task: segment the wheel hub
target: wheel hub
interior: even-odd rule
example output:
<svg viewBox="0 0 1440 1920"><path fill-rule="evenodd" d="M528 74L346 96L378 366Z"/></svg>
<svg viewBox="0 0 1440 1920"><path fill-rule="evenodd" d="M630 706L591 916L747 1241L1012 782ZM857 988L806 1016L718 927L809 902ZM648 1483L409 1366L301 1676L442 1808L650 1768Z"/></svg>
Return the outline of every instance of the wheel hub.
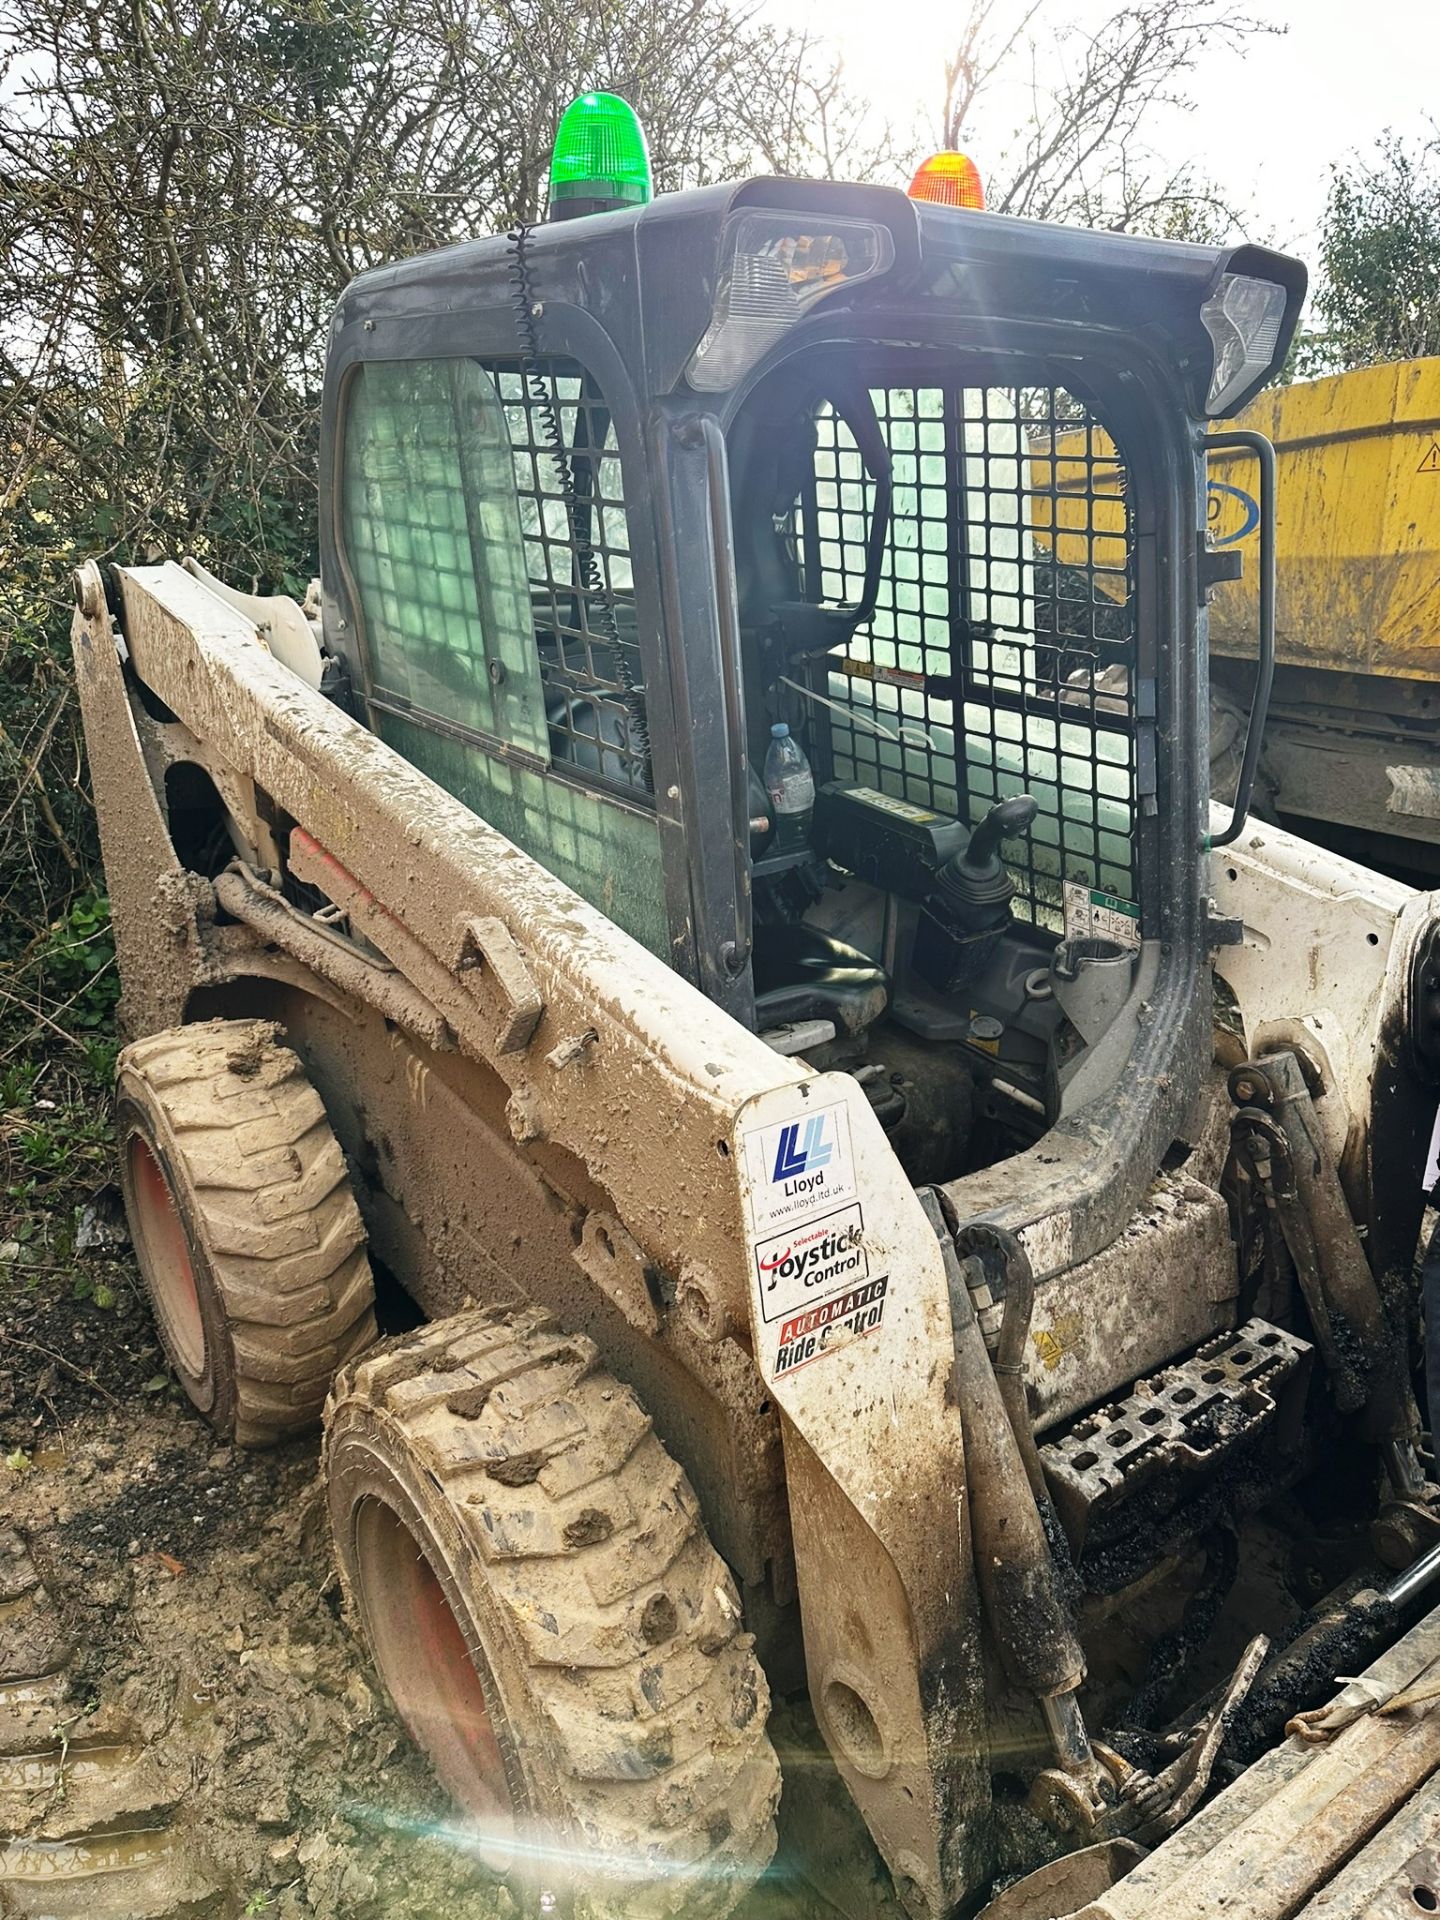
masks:
<svg viewBox="0 0 1440 1920"><path fill-rule="evenodd" d="M505 1759L489 1708L486 1688L464 1631L422 1546L401 1517L386 1503L371 1496L360 1504L355 1517L356 1571L371 1644L388 1691L414 1737L430 1756L444 1784L496 1839L513 1835L514 1809Z"/></svg>
<svg viewBox="0 0 1440 1920"><path fill-rule="evenodd" d="M133 1133L126 1147L137 1254L179 1364L193 1378L205 1371L206 1339L197 1284L185 1229L170 1182L151 1147L139 1133Z"/></svg>

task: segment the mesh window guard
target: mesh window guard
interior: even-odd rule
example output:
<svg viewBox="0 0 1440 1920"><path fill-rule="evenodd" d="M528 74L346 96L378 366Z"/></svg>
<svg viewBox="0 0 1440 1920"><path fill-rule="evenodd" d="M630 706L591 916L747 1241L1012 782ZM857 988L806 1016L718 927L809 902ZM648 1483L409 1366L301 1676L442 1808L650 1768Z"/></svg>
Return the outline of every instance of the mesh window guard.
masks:
<svg viewBox="0 0 1440 1920"><path fill-rule="evenodd" d="M671 958L658 821L645 788L648 756L635 740L638 665L632 584L615 438L600 399L572 363L522 372L519 362L447 359L363 362L346 388L339 531L363 626L367 696L378 735L414 765L661 957ZM553 424L569 458L557 460L548 434Z"/></svg>
<svg viewBox="0 0 1440 1920"><path fill-rule="evenodd" d="M492 365L510 436L552 759L562 767L636 795L650 784L641 667L619 454L610 413L594 382L570 361L542 360L523 372L518 366ZM553 443L553 425L558 423L564 458Z"/></svg>
<svg viewBox="0 0 1440 1920"><path fill-rule="evenodd" d="M543 361L523 372L518 362L455 360L366 363L347 400L342 539L363 611L374 697L524 751L581 779L643 799L650 780L640 661L619 455L611 419L597 388L575 363Z"/></svg>
<svg viewBox="0 0 1440 1920"><path fill-rule="evenodd" d="M846 655L813 663L810 685L851 709L855 720L807 706L806 729L827 776L866 784L917 804L977 821L996 800L1029 791L1041 808L1030 836L1006 844L1006 860L1017 882L1016 916L1055 930L1063 928L1063 887L1068 882L1136 901L1135 612L1133 535L1127 474L1114 442L1083 405L1059 387L894 386L870 389L891 457L894 503L879 597L873 619L855 633ZM874 490L847 427L827 406L818 415L815 474L796 507L794 534L809 597L833 604L859 598Z"/></svg>

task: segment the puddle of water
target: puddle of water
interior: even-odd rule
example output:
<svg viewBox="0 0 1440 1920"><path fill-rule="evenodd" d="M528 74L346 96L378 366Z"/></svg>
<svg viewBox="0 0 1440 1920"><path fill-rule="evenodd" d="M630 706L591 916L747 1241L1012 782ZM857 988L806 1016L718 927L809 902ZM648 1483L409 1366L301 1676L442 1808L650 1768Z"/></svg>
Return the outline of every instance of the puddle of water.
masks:
<svg viewBox="0 0 1440 1920"><path fill-rule="evenodd" d="M122 1744L71 1747L63 1756L60 1746L25 1755L0 1755L0 1793L38 1793L53 1789L60 1778L78 1785L87 1785L131 1765L139 1757L136 1748Z"/></svg>
<svg viewBox="0 0 1440 1920"><path fill-rule="evenodd" d="M149 1866L164 1860L172 1850L169 1835L162 1829L148 1829L78 1841L40 1841L13 1839L0 1847L0 1883L40 1883L73 1880L123 1869Z"/></svg>
<svg viewBox="0 0 1440 1920"><path fill-rule="evenodd" d="M182 1688L177 1698L178 1718L183 1725L190 1725L198 1722L213 1720L215 1711L213 1692L205 1690L194 1690Z"/></svg>
<svg viewBox="0 0 1440 1920"><path fill-rule="evenodd" d="M16 1683L0 1685L0 1713L13 1710L53 1705L58 1697L56 1676L43 1676Z"/></svg>

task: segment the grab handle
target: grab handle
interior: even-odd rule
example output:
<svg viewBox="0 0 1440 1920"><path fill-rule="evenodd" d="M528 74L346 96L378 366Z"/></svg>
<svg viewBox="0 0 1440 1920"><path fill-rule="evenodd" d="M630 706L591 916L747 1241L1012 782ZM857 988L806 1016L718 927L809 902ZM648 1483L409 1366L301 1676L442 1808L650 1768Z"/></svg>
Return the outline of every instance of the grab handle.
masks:
<svg viewBox="0 0 1440 1920"><path fill-rule="evenodd" d="M1260 433L1235 428L1206 436L1206 450L1237 449L1253 452L1259 467L1259 518L1258 659L1256 680L1230 822L1224 832L1210 836L1209 846L1214 850L1235 843L1246 824L1261 753L1274 679L1276 658L1275 621L1276 572L1275 535L1276 462L1274 445Z"/></svg>
<svg viewBox="0 0 1440 1920"><path fill-rule="evenodd" d="M732 974L742 971L750 958L750 816L744 703L740 674L740 626L735 594L733 543L729 514L725 442L718 423L706 415L700 423L706 451L713 568L719 632L720 657L735 858L735 917L732 937L723 946L723 962Z"/></svg>

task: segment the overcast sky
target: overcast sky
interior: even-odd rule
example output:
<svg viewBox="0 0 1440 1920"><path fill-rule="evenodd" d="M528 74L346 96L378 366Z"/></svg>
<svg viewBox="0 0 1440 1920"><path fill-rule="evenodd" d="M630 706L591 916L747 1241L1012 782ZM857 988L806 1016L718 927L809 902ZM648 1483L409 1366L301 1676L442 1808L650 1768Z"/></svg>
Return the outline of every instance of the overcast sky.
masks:
<svg viewBox="0 0 1440 1920"><path fill-rule="evenodd" d="M1389 128L1408 134L1422 133L1430 116L1440 119L1440 0L1237 0L1237 8L1286 29L1283 37L1255 39L1239 55L1221 48L1206 56L1193 76L1193 110L1156 124L1155 145L1171 161L1197 160L1232 199L1253 209L1251 235L1310 255L1332 165ZM763 0L772 17L808 27L840 45L851 84L895 121L908 125L919 108L933 112L943 88L939 67L964 0ZM1046 0L1030 32L1043 44L1046 22L1082 18L1096 23L1114 12L1121 0ZM1024 0L1007 0L1020 14Z"/></svg>

